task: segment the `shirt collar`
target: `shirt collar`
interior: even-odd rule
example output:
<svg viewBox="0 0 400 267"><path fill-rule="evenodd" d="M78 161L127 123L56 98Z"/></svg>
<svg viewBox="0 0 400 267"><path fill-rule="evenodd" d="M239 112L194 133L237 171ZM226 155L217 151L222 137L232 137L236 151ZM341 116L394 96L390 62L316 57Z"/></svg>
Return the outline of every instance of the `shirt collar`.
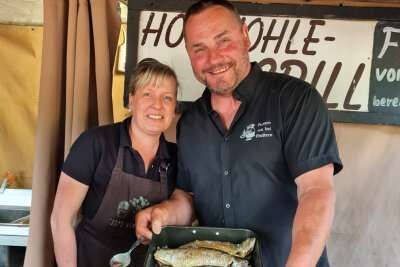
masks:
<svg viewBox="0 0 400 267"><path fill-rule="evenodd" d="M129 133L129 129L131 122L131 118L133 117L129 117L125 119L125 120L121 122L120 127L120 147L128 147L133 149L131 145L131 139ZM169 160L170 156L168 150L168 143L165 139L165 137L163 133L161 133L159 140L159 145L155 159L160 157L163 158L168 158Z"/></svg>
<svg viewBox="0 0 400 267"><path fill-rule="evenodd" d="M234 98L243 102L249 102L255 90L254 89L257 84L262 71L257 62L251 62L251 69L249 73L245 78L238 86L233 93ZM210 115L213 110L211 104L211 94L207 87L203 93L201 98L204 107Z"/></svg>
<svg viewBox="0 0 400 267"><path fill-rule="evenodd" d="M124 120L124 121L121 122L120 127L120 147L131 146L131 140L129 134L129 129L131 121L131 117L129 117Z"/></svg>

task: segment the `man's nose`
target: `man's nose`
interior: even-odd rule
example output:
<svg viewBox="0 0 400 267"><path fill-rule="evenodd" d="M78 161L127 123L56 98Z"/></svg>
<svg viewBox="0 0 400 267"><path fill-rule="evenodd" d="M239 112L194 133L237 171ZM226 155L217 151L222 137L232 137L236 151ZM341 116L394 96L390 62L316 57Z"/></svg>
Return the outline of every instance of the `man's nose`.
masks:
<svg viewBox="0 0 400 267"><path fill-rule="evenodd" d="M208 53L209 58L209 62L211 63L215 63L219 62L221 58L221 54L219 53L218 49L212 48L213 49L209 49L209 55Z"/></svg>

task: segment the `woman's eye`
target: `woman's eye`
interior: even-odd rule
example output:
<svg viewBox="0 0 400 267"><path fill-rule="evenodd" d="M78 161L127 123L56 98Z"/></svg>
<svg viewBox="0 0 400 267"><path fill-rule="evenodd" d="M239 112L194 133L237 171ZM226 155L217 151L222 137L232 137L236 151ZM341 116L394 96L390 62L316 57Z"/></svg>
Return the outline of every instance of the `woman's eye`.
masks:
<svg viewBox="0 0 400 267"><path fill-rule="evenodd" d="M151 94L147 92L143 94L145 97L151 96Z"/></svg>
<svg viewBox="0 0 400 267"><path fill-rule="evenodd" d="M172 101L172 97L168 96L164 96L164 99L170 101Z"/></svg>

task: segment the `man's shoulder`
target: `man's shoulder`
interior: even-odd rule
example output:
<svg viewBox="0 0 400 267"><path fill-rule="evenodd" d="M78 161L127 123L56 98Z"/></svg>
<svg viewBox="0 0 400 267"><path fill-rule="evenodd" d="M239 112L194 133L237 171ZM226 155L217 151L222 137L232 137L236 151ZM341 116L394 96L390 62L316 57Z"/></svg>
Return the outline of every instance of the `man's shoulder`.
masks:
<svg viewBox="0 0 400 267"><path fill-rule="evenodd" d="M311 93L313 95L318 95L319 93L312 85L305 81L295 77L280 73L267 72L263 71L263 72L257 86L258 95L264 95L267 91L269 97L275 97L280 101L295 101L295 102L303 96Z"/></svg>
<svg viewBox="0 0 400 267"><path fill-rule="evenodd" d="M289 88L291 88L301 90L305 90L313 87L312 85L305 81L299 78L285 74L272 72L263 71L261 77L262 80L261 83L265 83L270 85L278 89L282 89L283 90Z"/></svg>

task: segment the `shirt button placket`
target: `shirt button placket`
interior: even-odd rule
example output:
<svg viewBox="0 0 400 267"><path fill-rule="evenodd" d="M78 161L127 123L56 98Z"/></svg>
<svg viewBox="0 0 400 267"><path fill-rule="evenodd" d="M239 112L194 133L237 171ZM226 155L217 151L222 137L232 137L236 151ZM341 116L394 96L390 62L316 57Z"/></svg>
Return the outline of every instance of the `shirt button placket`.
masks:
<svg viewBox="0 0 400 267"><path fill-rule="evenodd" d="M229 136L223 136L221 144L221 172L222 196L224 215L224 221L226 227L235 227L234 210L232 207L232 177L230 169L230 140Z"/></svg>

